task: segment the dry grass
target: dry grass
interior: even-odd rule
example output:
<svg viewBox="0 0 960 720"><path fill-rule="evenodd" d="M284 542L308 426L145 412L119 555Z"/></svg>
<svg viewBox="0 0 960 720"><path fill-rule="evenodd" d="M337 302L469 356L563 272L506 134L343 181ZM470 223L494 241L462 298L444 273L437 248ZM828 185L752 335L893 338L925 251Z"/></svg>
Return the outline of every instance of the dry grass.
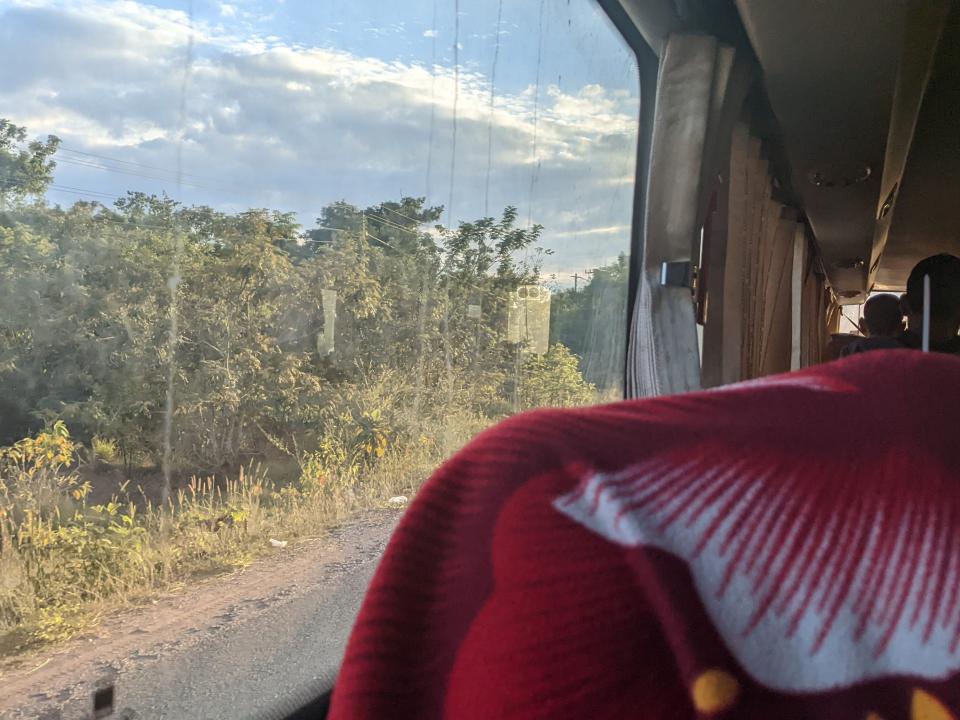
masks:
<svg viewBox="0 0 960 720"><path fill-rule="evenodd" d="M80 449L60 421L41 433L0 451L0 659L12 657L29 648L67 639L95 623L102 614L204 576L243 566L271 548L270 540L286 542L317 535L360 510L385 505L393 495L412 495L439 464L507 409L494 383L454 382L422 394L414 392L398 371L369 373L317 412L308 452L299 448L296 435L278 438L259 430L283 457L278 463L244 466L228 479L196 476L164 505L157 504L156 493L118 477L119 467L107 467L118 452L111 438L96 437L87 457L95 457L95 473L80 473L76 459ZM564 351L536 360L524 399L524 407L579 404L599 399L595 389L582 381L575 357Z"/></svg>
<svg viewBox="0 0 960 720"><path fill-rule="evenodd" d="M76 448L62 424L0 453L0 657L13 655L42 644L64 640L93 625L105 611L139 601L192 579L243 566L270 549L270 538L288 541L314 536L363 509L385 505L394 495L412 495L440 462L489 422L475 417L449 417L416 440L381 449L364 462L307 473L305 466L299 482L274 484L266 467L252 464L224 483L210 478L195 478L162 508L126 485L107 503L89 504L90 484L81 482L73 464Z"/></svg>

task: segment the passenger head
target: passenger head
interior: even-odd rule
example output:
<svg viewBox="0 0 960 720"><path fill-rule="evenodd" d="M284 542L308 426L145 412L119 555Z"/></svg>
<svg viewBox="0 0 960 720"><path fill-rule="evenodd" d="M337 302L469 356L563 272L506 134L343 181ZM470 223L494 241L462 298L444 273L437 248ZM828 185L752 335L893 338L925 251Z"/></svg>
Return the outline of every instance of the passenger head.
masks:
<svg viewBox="0 0 960 720"><path fill-rule="evenodd" d="M868 299L863 308L863 314L859 326L862 333L868 337L893 337L897 335L904 329L903 316L900 300L896 295L888 294L878 294Z"/></svg>
<svg viewBox="0 0 960 720"><path fill-rule="evenodd" d="M922 329L924 275L930 275L930 308L931 342L941 342L956 336L960 325L960 258L949 254L939 254L927 258L918 263L911 272L907 282L906 302L910 329L920 334Z"/></svg>

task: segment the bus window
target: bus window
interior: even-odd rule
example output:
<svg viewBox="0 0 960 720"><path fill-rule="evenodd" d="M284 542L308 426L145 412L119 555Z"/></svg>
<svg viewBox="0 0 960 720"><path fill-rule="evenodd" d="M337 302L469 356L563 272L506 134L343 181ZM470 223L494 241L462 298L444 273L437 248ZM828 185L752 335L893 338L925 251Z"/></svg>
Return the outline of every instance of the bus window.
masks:
<svg viewBox="0 0 960 720"><path fill-rule="evenodd" d="M0 713L82 715L106 666L119 704L145 716L245 716L335 670L359 600L399 512L434 468L482 429L519 410L598 403L623 397L628 276L639 109L639 74L634 54L597 4L588 0L421 0L411 3L236 0L46 0L0 5L0 396L0 658L30 664L6 677ZM96 649L76 637L97 632ZM112 614L135 604L133 616Z"/></svg>

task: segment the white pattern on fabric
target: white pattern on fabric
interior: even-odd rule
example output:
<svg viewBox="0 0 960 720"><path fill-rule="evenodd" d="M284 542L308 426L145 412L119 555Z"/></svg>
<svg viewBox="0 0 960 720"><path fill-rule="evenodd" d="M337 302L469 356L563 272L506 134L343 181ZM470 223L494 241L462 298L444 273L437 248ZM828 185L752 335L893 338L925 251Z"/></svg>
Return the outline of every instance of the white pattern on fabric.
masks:
<svg viewBox="0 0 960 720"><path fill-rule="evenodd" d="M928 638L926 623L908 619L923 616L931 602L930 593L920 598L921 584L916 582L908 591L903 614L886 643L887 627L882 623L867 622L859 639L856 635L861 619L853 608L870 572L869 563L861 559L854 568L852 588L818 648L817 639L827 619L817 602L810 602L791 633L792 617L810 588L808 578L797 578L794 567L786 577L785 586L797 582L796 597L777 612L767 612L752 626L759 601L756 578L738 568L723 588L731 553L721 551L724 537L765 482L780 482L782 478L755 478L730 487L741 494L720 521L720 510L735 496L722 492L690 524L678 509L724 475L741 471L736 465L703 474L670 502L635 507L643 490L678 472L658 460L611 474L594 474L579 489L554 500L553 507L576 522L612 542L627 548L650 546L664 550L685 561L693 577L696 591L716 629L740 665L758 681L773 689L790 692L820 692L890 675L909 675L942 680L960 669L960 648L956 647L952 624L935 622ZM877 515L857 518L857 524L872 523L862 558L870 557L877 544L881 517ZM892 564L875 577L870 592L885 596L897 580ZM928 558L934 539L934 531L928 526L911 557ZM952 551L945 588L951 587L960 569L960 550ZM823 557L832 537L825 533L814 557ZM896 557L907 534L901 526L891 558ZM702 547L698 547L714 520L719 520L711 539ZM621 484L629 477L631 490L625 493ZM831 583L817 598L833 593ZM687 464L681 471L688 474L693 467ZM791 535L782 546L791 544Z"/></svg>

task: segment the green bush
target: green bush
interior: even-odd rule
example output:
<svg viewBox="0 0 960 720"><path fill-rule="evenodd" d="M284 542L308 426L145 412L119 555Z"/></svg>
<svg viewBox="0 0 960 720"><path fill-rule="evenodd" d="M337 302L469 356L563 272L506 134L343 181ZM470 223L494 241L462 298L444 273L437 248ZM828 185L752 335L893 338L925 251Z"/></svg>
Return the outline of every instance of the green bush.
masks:
<svg viewBox="0 0 960 720"><path fill-rule="evenodd" d="M440 435L440 426L403 447L382 444L378 416L371 414L345 429L343 435L350 443L336 452L322 448L304 456L299 484L276 486L260 466L241 467L236 478L225 481L195 478L175 494L166 507L132 501L124 483L110 502L88 504L91 487L72 470L77 448L63 422L0 451L0 647L10 647L4 636L21 638L15 646L66 639L89 624L100 609L139 598L200 573L244 565L268 547L268 538L315 534L357 510L381 503L395 494L413 492L443 457L441 444L429 439ZM477 430L476 424L463 423L455 441L462 444ZM360 477L356 464L362 462L364 471ZM446 433L457 429L447 422Z"/></svg>
<svg viewBox="0 0 960 720"><path fill-rule="evenodd" d="M525 410L540 407L569 407L587 404L597 400L597 392L595 386L585 381L579 369L579 359L562 344L554 343L545 355L529 355L524 362L519 390L521 407Z"/></svg>
<svg viewBox="0 0 960 720"><path fill-rule="evenodd" d="M116 440L104 438L99 436L94 436L91 441L91 448L94 454L97 459L107 463L115 463L121 458Z"/></svg>

